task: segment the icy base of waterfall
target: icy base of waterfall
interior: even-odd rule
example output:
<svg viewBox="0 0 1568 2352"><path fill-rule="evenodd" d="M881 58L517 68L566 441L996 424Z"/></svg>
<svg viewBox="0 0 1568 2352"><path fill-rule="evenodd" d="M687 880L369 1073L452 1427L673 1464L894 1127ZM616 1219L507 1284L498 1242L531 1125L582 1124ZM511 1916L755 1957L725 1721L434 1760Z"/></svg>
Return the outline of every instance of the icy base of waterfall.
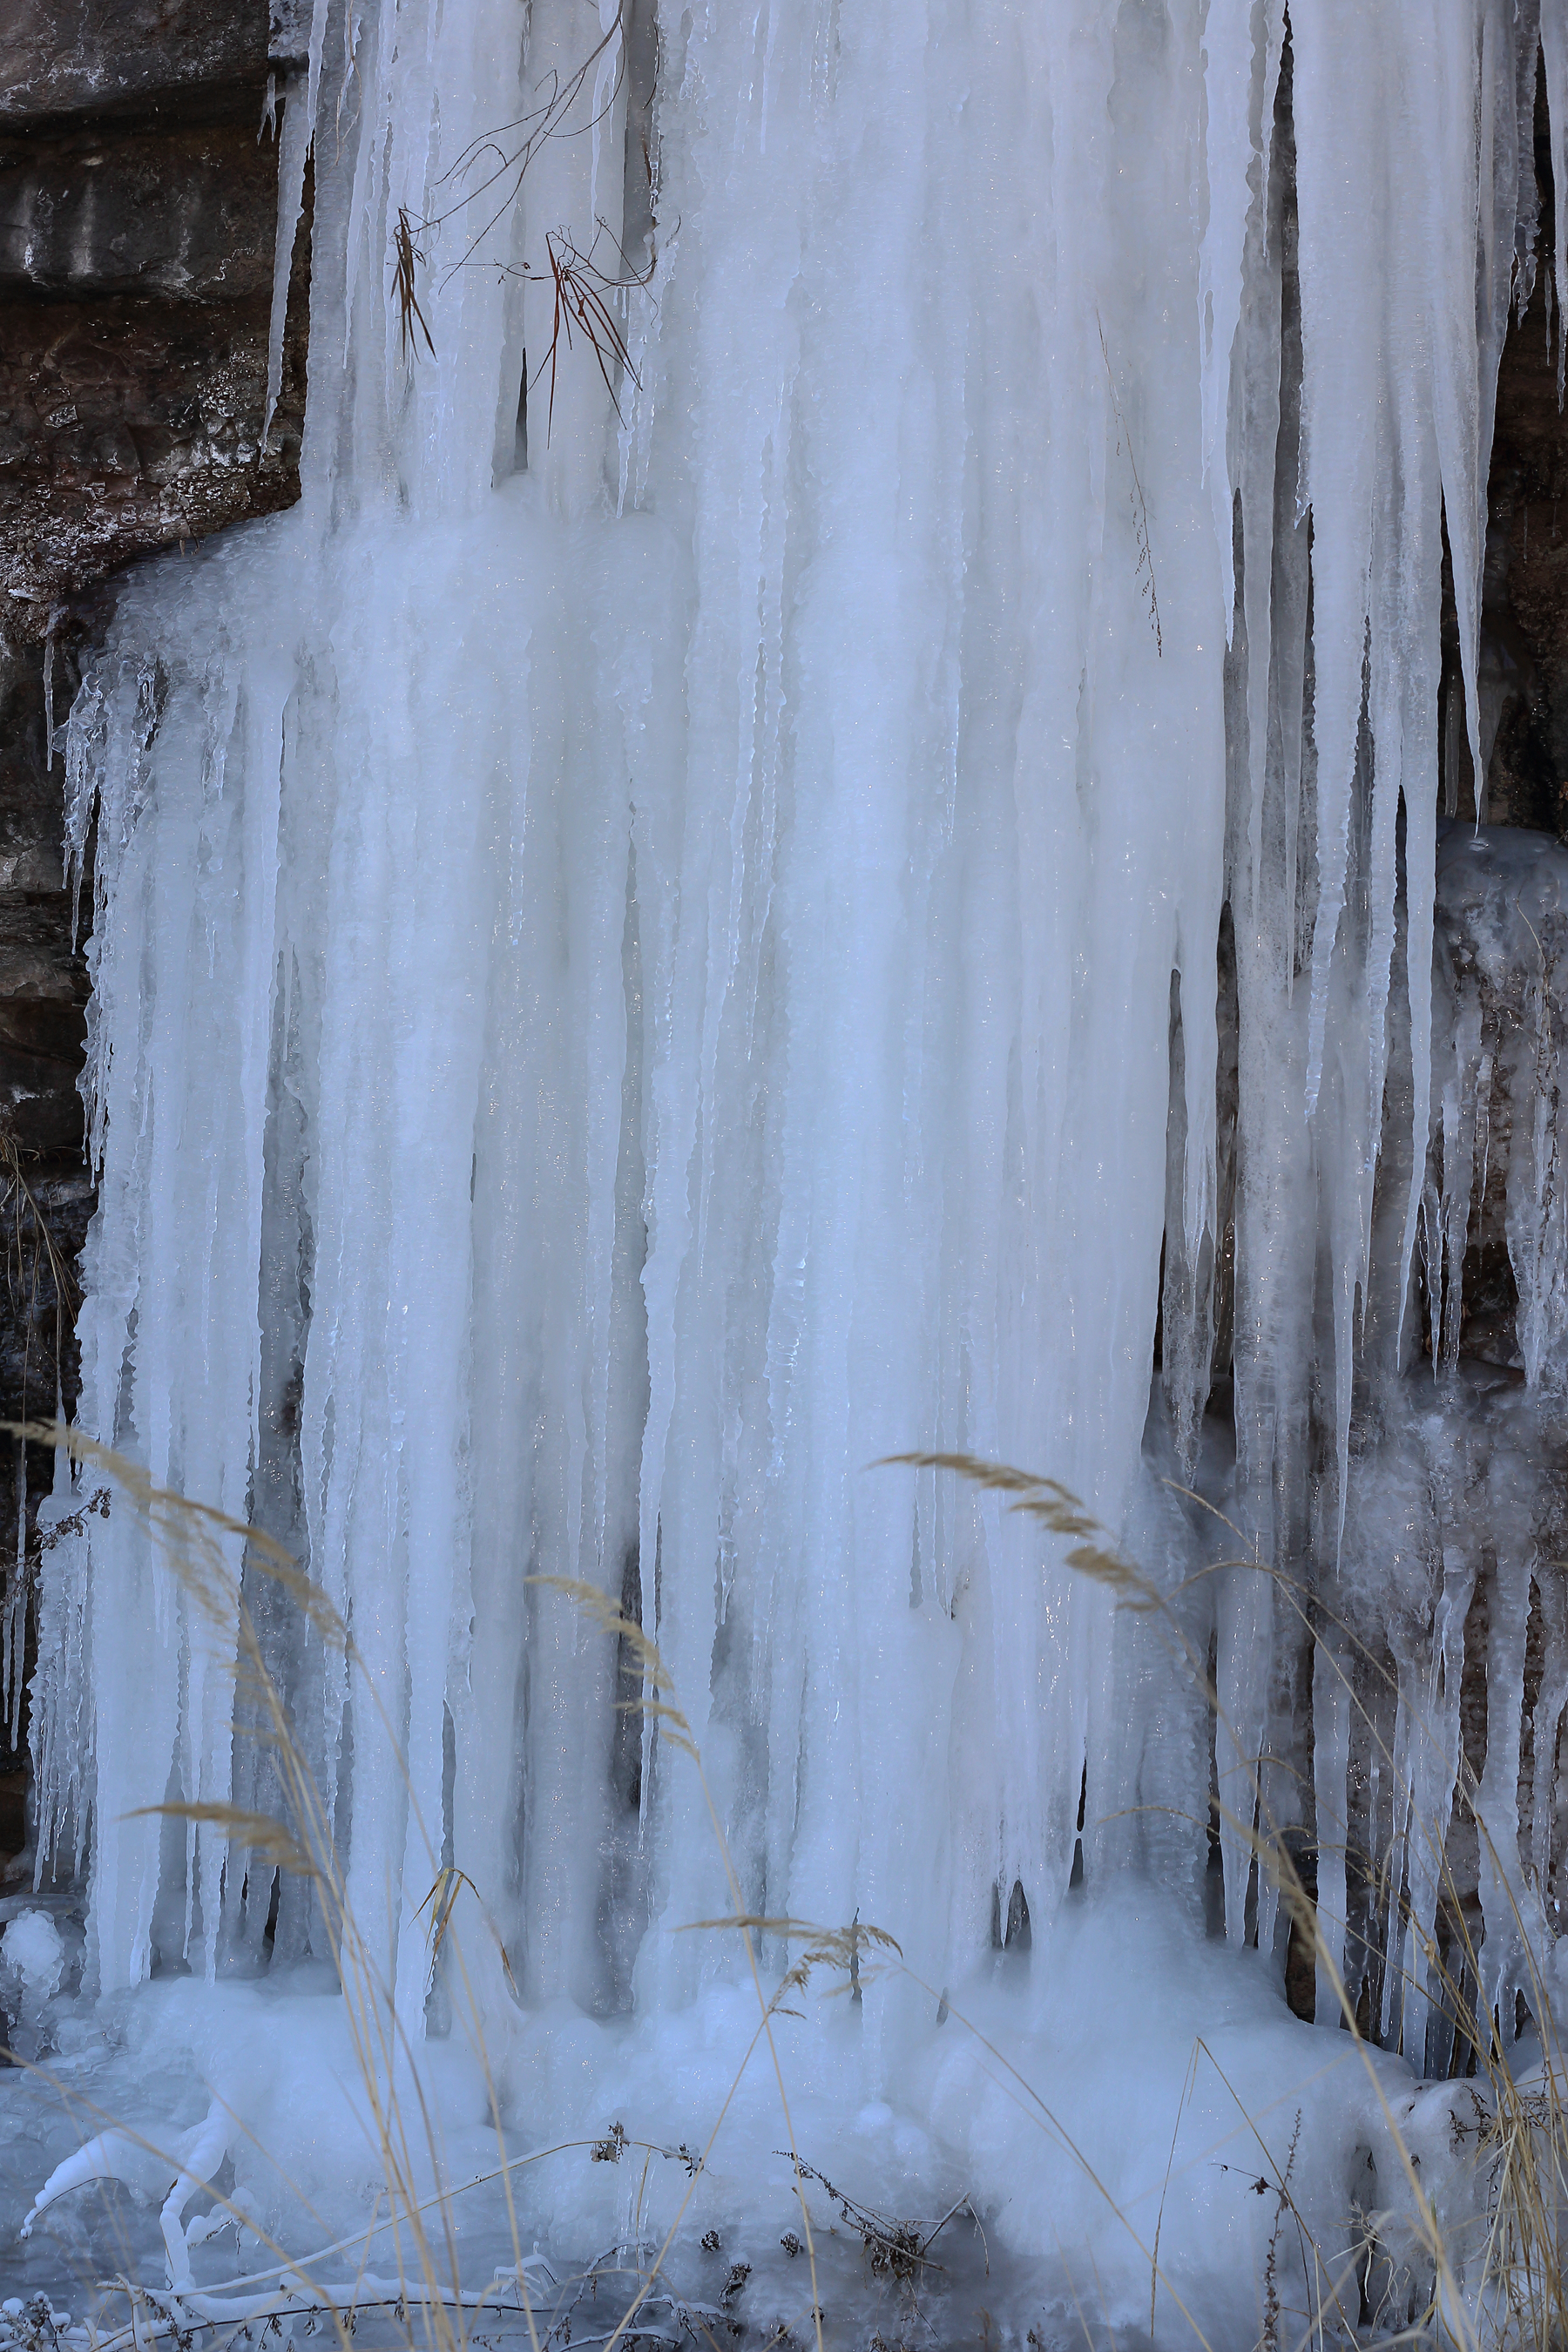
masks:
<svg viewBox="0 0 1568 2352"><path fill-rule="evenodd" d="M1108 1897L1073 1898L1028 1955L1005 1954L947 2000L943 2022L896 1977L773 2020L778 2052L836 2341L962 2341L987 2312L1003 2342L1147 2335L1156 2231L1155 2341L1247 2347L1260 2339L1270 2276L1294 2337L1337 2291L1353 2323L1363 2309L1365 2218L1382 2212L1384 2266L1408 2199L1392 2135L1396 2125L1461 2258L1463 2212L1474 2210L1473 2164L1453 2119L1467 2085L1418 2086L1404 2063L1292 2018L1258 1960L1173 1925L1168 1897L1126 1885ZM755 2341L811 2336L809 2272L778 2093L749 1986L715 1983L679 2015L599 2021L562 2002L501 2025L487 2055L504 2121L498 2135L484 2067L457 2037L425 2042L397 2099L420 2197L447 2192L429 2235L438 2268L473 2288L537 2254L530 2290L546 2308L564 2280L599 2264L593 2323L577 2311L571 2340L610 2327L630 2293L612 2273L647 2263L681 2211L666 2269L674 2294ZM0 2267L13 2294L42 2289L79 2318L91 2306L83 2283L121 2273L156 2289L168 2284L157 2210L173 2173L148 2151L171 2146L219 2106L233 2119L218 2186L345 2303L356 2274L419 2273L410 2231L385 2229L384 2173L340 1995L299 1972L240 1984L162 1979L95 2006L58 2000L46 2022L44 2072L12 2079L0 2100ZM51 2202L24 2245L18 2225L52 2168L112 2116L132 2129L139 2152L125 2181L88 2183ZM926 2232L958 2206L911 2280L889 2279L824 2181L861 2210ZM263 2245L203 2231L201 2196L187 2209L196 2282L212 2292L275 2269ZM494 2176L503 2144L515 2200L516 2241ZM514 2302L481 2324L492 2333L524 2327Z"/></svg>

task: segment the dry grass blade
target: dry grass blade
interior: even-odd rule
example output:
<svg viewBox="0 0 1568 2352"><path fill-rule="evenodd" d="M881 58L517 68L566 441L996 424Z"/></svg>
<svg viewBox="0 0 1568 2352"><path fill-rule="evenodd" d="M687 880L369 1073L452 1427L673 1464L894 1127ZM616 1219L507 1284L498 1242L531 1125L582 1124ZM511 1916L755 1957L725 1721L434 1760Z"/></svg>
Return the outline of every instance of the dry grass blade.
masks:
<svg viewBox="0 0 1568 2352"><path fill-rule="evenodd" d="M596 1587L580 1579L541 1573L525 1580L559 1592L592 1620L598 1629L625 1645L645 1684L637 1696L617 1703L626 1712L638 1714L659 1724L662 1738L696 1761L700 1760L688 1719L668 1695L673 1691L673 1682L658 1651L639 1624L626 1615Z"/></svg>
<svg viewBox="0 0 1568 2352"><path fill-rule="evenodd" d="M456 268L472 263L481 242L514 202L529 166L548 141L595 130L614 107L625 72L624 8L617 8L595 45L565 77L552 69L534 89L538 102L521 117L475 137L435 184L444 186L469 179L479 165L488 166L479 179L422 226L435 230L489 194L496 196L493 208L472 236ZM613 79L596 111L580 126L568 127L569 118L595 68L612 47L616 51Z"/></svg>
<svg viewBox="0 0 1568 2352"><path fill-rule="evenodd" d="M645 1696L617 1703L623 1711L639 1714L664 1726L663 1738L695 1760L697 1752L686 1718L679 1709L667 1703Z"/></svg>
<svg viewBox="0 0 1568 2352"><path fill-rule="evenodd" d="M331 1601L280 1546L258 1528L226 1512L155 1484L142 1465L104 1445L70 1423L0 1422L0 1430L37 1445L62 1449L74 1463L89 1464L102 1471L125 1496L181 1580L208 1615L231 1616L237 1597L237 1581L219 1539L226 1536L242 1541L246 1565L280 1587L301 1610L321 1637L339 1651L352 1650L346 1629Z"/></svg>
<svg viewBox="0 0 1568 2352"><path fill-rule="evenodd" d="M430 330L417 297L416 270L426 264L426 254L416 243L407 210L400 205L393 237L394 257L394 295L398 307L402 356L405 362L417 356L417 337L422 333L428 353L434 357L435 348Z"/></svg>
<svg viewBox="0 0 1568 2352"><path fill-rule="evenodd" d="M772 1936L782 1941L805 1942L823 1964L848 1968L862 1951L887 1950L902 1958L901 1947L890 1934L874 1925L857 1920L847 1927L831 1928L787 1916L743 1914L685 1923L681 1932L727 1929Z"/></svg>
<svg viewBox="0 0 1568 2352"><path fill-rule="evenodd" d="M973 2211L967 2195L962 2197L927 2231L877 2210L836 2186L821 2170L806 2163L799 2168L805 2178L816 2182L838 2207L846 2225L860 2239L868 2268L873 2277L889 2279L909 2288L919 2283L922 2270L941 2268L928 2251L941 2231L960 2211Z"/></svg>
<svg viewBox="0 0 1568 2352"><path fill-rule="evenodd" d="M424 1900L417 1907L415 1916L419 1918L428 1907L431 1915L428 1932L429 1952L429 1980L433 1981L442 1948L459 1892L465 1885L477 1894L467 1874L454 1867L443 1867Z"/></svg>
<svg viewBox="0 0 1568 2352"><path fill-rule="evenodd" d="M668 1693L674 1685L657 1647L636 1621L626 1616L601 1590L584 1580L555 1574L534 1574L526 1582L557 1591L590 1618L601 1631L628 1645L651 1689Z"/></svg>
<svg viewBox="0 0 1568 2352"><path fill-rule="evenodd" d="M460 1868L444 1866L414 1915L417 1919L428 1908L431 1913L429 1934L429 1963L426 1994L433 1985L441 1952L459 1893L465 1886L473 1896L496 1947L509 1988L516 2000L521 1998L507 1949L471 1878Z"/></svg>
<svg viewBox="0 0 1568 2352"><path fill-rule="evenodd" d="M882 1457L869 1466L910 1466L949 1470L983 1487L1019 1495L1031 1494L1047 1483L1037 1475L988 1458L963 1452L907 1452Z"/></svg>
<svg viewBox="0 0 1568 2352"><path fill-rule="evenodd" d="M260 1854L270 1865L315 1879L319 1874L315 1862L283 1825L272 1816L251 1812L222 1802L168 1801L157 1805L134 1809L121 1818L168 1817L213 1825L225 1831L233 1845Z"/></svg>
<svg viewBox="0 0 1568 2352"><path fill-rule="evenodd" d="M546 440L548 445L552 427L559 352L563 335L569 352L581 334L592 352L619 423L626 424L615 377L621 371L637 391L641 384L623 333L610 306L610 300L647 285L649 275L608 276L593 259L602 225L588 253L582 252L564 227L546 234L547 273L523 273L537 282L550 282L553 288L553 312L550 343L533 378L535 383L548 367L550 382Z"/></svg>
<svg viewBox="0 0 1568 2352"><path fill-rule="evenodd" d="M63 1449L72 1460L101 1466L148 1516L163 1510L210 1531L241 1536L271 1566L298 1574L290 1557L261 1530L214 1507L192 1500L176 1491L158 1486L141 1465L106 1446L75 1426L59 1421L52 1423L0 1422L0 1428L29 1442Z"/></svg>
<svg viewBox="0 0 1568 2352"><path fill-rule="evenodd" d="M655 263L639 275L620 253L620 269L607 272L595 259L601 236L611 235L602 219L585 253L564 226L546 234L546 268L536 270L479 258L480 246L515 201L528 169L547 142L595 131L613 109L624 78L626 57L622 9L617 9L597 40L568 75L549 72L535 89L537 102L518 119L476 136L435 184L464 192L416 225L401 206L393 234L394 281L405 360L416 353L420 333L432 353L435 348L416 292L416 271L426 266L426 254L416 241L416 232L438 236L444 224L481 205L480 225L470 233L461 256L447 273L479 265L552 287L554 300L550 346L533 381L548 366L550 376L549 440L561 337L570 349L578 335L587 340L617 415L624 424L616 378L619 372L640 388L621 327L611 307L617 298L649 283ZM588 121L571 120L591 76L607 57L614 60L608 86L596 92Z"/></svg>
<svg viewBox="0 0 1568 2352"><path fill-rule="evenodd" d="M900 1453L882 1458L869 1466L906 1466L950 1471L975 1486L1014 1496L1008 1509L1038 1519L1052 1534L1070 1539L1073 1546L1065 1555L1066 1565L1111 1591L1121 1606L1140 1612L1163 1610L1164 1600L1147 1577L1116 1550L1107 1531L1079 1497L1058 1481L963 1452L922 1452Z"/></svg>
<svg viewBox="0 0 1568 2352"><path fill-rule="evenodd" d="M858 1993L881 1971L875 1961L869 1969L862 1964L862 1954L887 1953L893 1957L882 1966L902 1964L902 1948L889 1933L872 1924L855 1920L847 1927L830 1928L786 1916L739 1913L727 1916L685 1923L681 1931L739 1929L748 1937L763 1934L785 1943L802 1943L806 1948L777 1985L768 2006L772 2013L799 2015L782 2007L787 1995L805 1991L817 1969L828 1969L842 1975L843 1985L836 1990Z"/></svg>

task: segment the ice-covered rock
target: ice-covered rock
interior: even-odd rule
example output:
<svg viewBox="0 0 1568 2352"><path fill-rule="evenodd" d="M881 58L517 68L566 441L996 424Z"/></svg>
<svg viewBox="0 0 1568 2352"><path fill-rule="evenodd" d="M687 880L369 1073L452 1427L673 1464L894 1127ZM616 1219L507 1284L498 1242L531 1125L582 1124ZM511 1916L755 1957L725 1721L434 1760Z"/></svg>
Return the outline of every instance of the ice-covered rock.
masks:
<svg viewBox="0 0 1568 2352"><path fill-rule="evenodd" d="M53 1994L58 1987L65 1965L65 1946L57 1925L46 1911L29 1908L14 1915L0 1935L0 1964L14 1971L28 1997L43 2000Z"/></svg>

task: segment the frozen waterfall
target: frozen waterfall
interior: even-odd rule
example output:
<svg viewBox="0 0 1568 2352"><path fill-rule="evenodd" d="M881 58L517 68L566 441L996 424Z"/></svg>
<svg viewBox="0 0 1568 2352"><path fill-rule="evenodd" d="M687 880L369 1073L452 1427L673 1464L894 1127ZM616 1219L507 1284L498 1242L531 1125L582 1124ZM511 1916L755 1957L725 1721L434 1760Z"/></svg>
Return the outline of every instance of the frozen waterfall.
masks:
<svg viewBox="0 0 1568 2352"><path fill-rule="evenodd" d="M460 2176L497 2106L521 2143L626 2126L700 2143L756 2019L736 1937L685 1931L731 1906L700 1782L657 1718L617 1711L626 1655L542 1576L585 1580L655 1639L703 1762L745 1902L756 1914L886 1929L904 1959L788 2026L801 2154L887 2204L969 2192L1016 2257L1095 2245L1108 2317L1146 2307L1156 2202L1194 2296L1251 2310L1272 2214L1226 2177L1226 2088L1183 2089L1195 2037L1230 2033L1228 2070L1330 2234L1384 2129L1373 2079L1425 2109L1394 2054L1366 2067L1283 2006L1290 1920L1253 1828L1315 1851L1321 2028L1342 1975L1371 2039L1439 2075L1455 2057L1438 1981L1439 1869L1414 1827L1451 1812L1468 1619L1490 1648L1473 1995L1511 2042L1551 1970L1555 1740L1568 1690L1552 1408L1568 1379L1568 1265L1551 961L1568 936L1568 860L1440 824L1440 605L1447 555L1468 691L1447 714L1483 773L1476 650L1492 405L1504 330L1535 280L1537 49L1559 153L1568 119L1568 17L1558 1L1205 0L316 1L308 72L282 94L279 289L309 194L311 354L300 507L138 572L68 723L71 839L91 905L89 1117L101 1187L84 1269L80 1426L183 1494L260 1525L332 1602L358 1667L225 1538L375 1956ZM326 2112L321 1902L201 1808L287 1811L275 1758L236 1715L236 1623L194 1600L138 1518L60 1457L43 1552L32 1710L39 1864L88 1888L73 2047L117 2016L121 2090L187 2069L277 2147L325 2211L348 2176ZM942 1472L872 1466L905 1452L969 1452L1060 1479L1168 1600L1132 1614L1004 1498ZM1459 1290L1477 1218L1514 1269L1521 1358L1489 1386L1458 1366ZM771 2084L752 2077L715 2212L792 2211ZM459 2058L424 1905L447 1868L494 2079ZM1022 2071L1040 2066L1113 2196L1089 2189L950 2005ZM611 2167L527 2188L539 2231L608 2235ZM1519 1811L1527 1634L1536 1675L1534 1812Z"/></svg>

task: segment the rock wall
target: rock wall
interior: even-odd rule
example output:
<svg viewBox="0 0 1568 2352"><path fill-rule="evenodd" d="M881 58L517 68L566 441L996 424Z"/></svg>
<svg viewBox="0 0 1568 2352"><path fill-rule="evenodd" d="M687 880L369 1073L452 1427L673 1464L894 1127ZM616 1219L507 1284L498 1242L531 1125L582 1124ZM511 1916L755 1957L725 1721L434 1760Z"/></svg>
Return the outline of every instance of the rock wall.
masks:
<svg viewBox="0 0 1568 2352"><path fill-rule="evenodd" d="M1554 209L1551 149L1543 89L1538 86L1535 127L1536 177L1541 197L1539 262L1529 304L1511 327L1501 358L1489 484L1479 664L1481 736L1487 782L1479 812L1465 725L1457 627L1450 584L1446 582L1442 749L1447 814L1485 823L1529 826L1568 839L1568 440L1561 402L1555 308L1550 289Z"/></svg>
<svg viewBox="0 0 1568 2352"><path fill-rule="evenodd" d="M279 407L263 441L277 205L279 86L300 44L296 21L257 0L6 0L0 19L0 1417L53 1416L58 1380L68 1405L74 1388L71 1269L93 1206L77 1088L85 1030L86 982L61 856L62 758L50 724L69 707L83 655L103 630L122 566L162 549L180 552L211 531L295 499L303 400L308 234L296 240ZM21 1843L22 1729L12 1706L0 1723L0 1857ZM0 1443L0 1557L15 1556L16 1450ZM34 1507L48 1469L35 1450L26 1471Z"/></svg>

